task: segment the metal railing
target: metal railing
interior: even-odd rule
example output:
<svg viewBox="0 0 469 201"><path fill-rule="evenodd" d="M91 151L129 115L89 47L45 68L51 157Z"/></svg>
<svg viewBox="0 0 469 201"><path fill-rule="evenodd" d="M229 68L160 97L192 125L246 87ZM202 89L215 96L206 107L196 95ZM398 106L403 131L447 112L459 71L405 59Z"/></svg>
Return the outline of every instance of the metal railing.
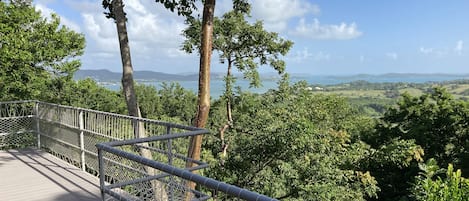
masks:
<svg viewBox="0 0 469 201"><path fill-rule="evenodd" d="M175 187L180 189L176 192L170 191L172 195L168 196L168 200L182 200L188 191L191 191L193 196L192 200L206 200L214 196L209 193L215 193L217 197L223 197L225 200L239 198L243 200L267 201L275 200L275 199L228 184L190 172L193 170L201 169L197 167L188 169L159 161L152 160L130 152L126 150L125 146L134 146L143 143L147 143L162 142L170 140L189 137L206 133L206 130L196 130L191 132L163 135L137 139L104 143L97 144L98 154L100 161L100 167L104 170L106 166L104 160L108 156L116 156L126 161L132 161L161 171L161 174L152 176L148 175L142 178L138 178L132 181L125 182L125 184L131 184L153 180L157 180L169 186L168 188ZM188 180L204 186L211 190L207 192L193 191L186 189L185 185ZM111 190L115 187L122 187L122 185L110 185L106 186L104 183L105 179L102 172L100 179L103 193L117 194ZM123 196L121 200L133 200L133 197L127 197ZM174 184L174 177L175 177L180 181ZM168 180L164 180L165 176L170 178ZM205 168L205 165L200 166Z"/></svg>
<svg viewBox="0 0 469 201"><path fill-rule="evenodd" d="M0 102L0 149L6 149L14 147L29 146L34 146L37 141L36 135L34 133L35 128L34 124L35 116L35 103L30 101L12 101L10 102Z"/></svg>
<svg viewBox="0 0 469 201"><path fill-rule="evenodd" d="M120 200L185 200L188 195L194 200L274 200L274 199L231 185L190 172L207 167L206 163L196 161L186 157L191 136L206 134L207 130L160 121L67 106L35 101L13 101L11 102L0 102L0 149L36 146L100 178L100 186L103 200L115 199ZM205 186L194 190L186 187L189 181ZM135 138L136 132L145 132L146 138ZM185 168L188 161L197 165L191 168ZM147 153L146 157L142 156L143 150Z"/></svg>

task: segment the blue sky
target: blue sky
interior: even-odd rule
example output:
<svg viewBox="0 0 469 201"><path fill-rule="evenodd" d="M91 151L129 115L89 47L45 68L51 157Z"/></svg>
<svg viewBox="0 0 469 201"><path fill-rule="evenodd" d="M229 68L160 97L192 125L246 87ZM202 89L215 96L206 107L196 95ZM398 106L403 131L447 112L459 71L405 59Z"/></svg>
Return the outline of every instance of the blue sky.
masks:
<svg viewBox="0 0 469 201"><path fill-rule="evenodd" d="M333 75L399 73L451 73L456 74L469 73L469 51L467 47L469 42L469 1L463 0L441 1L433 0L395 0L391 1L361 0L320 0L316 1L304 0L252 0L252 20L263 20L267 30L277 32L283 37L295 43L289 54L284 57L287 64L287 71L291 73L304 73L318 75ZM160 5L151 0L124 0L129 19L128 26L132 58L135 70L150 70L171 73L198 72L198 55L187 55L179 50L184 39L180 34L184 27L183 18L167 11ZM121 71L121 67L116 29L112 21L104 17L100 0L35 0L34 5L47 17L52 11L61 16L63 24L85 35L87 42L85 53L82 57L82 69L107 69L117 72ZM217 0L216 14L220 15L230 9L231 1L225 0ZM216 52L213 57L212 72L224 72L226 67L218 63ZM268 66L262 66L260 72L272 72Z"/></svg>

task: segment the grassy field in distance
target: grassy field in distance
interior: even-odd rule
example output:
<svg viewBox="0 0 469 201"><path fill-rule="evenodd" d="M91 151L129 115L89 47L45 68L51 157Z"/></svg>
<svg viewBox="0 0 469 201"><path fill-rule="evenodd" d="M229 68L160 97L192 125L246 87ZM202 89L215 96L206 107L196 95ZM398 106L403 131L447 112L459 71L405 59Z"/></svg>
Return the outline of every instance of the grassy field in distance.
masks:
<svg viewBox="0 0 469 201"><path fill-rule="evenodd" d="M321 94L332 94L345 97L349 99L352 105L357 106L362 111L372 116L377 117L381 116L387 107L391 106L396 103L402 93L408 93L413 96L419 96L429 91L434 87L440 86L446 89L457 99L461 99L469 101L469 80L458 80L454 81L450 81L438 83L372 83L361 81L354 82L343 84L327 86L312 86L312 93Z"/></svg>

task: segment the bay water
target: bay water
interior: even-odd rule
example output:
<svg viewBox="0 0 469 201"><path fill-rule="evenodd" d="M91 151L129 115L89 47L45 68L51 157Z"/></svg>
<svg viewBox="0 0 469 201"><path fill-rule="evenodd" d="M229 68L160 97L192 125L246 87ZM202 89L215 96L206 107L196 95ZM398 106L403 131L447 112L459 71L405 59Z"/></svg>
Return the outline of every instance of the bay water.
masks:
<svg viewBox="0 0 469 201"><path fill-rule="evenodd" d="M320 76L298 77L292 76L289 82L294 83L303 80L313 86L318 86L333 85L351 82L361 80L373 83L396 83L400 82L411 83L439 82L462 79L469 79L469 75L446 75L434 74L424 75L420 74L416 75L409 75L405 74L401 75L397 74L391 75L366 75L344 76ZM258 88L249 88L249 81L237 78L235 86L240 87L243 91L246 90L255 93L263 93L271 89L276 89L278 86L278 79L270 79L266 79L262 80L262 86ZM212 79L210 89L212 97L218 97L222 95L225 85L223 80L219 79ZM197 94L198 88L198 80L192 80L190 81L165 81L165 83L177 82L184 88ZM120 90L120 83L101 82L100 84L112 90ZM146 81L144 82L138 82L142 84L155 86L159 90L163 82L157 81Z"/></svg>

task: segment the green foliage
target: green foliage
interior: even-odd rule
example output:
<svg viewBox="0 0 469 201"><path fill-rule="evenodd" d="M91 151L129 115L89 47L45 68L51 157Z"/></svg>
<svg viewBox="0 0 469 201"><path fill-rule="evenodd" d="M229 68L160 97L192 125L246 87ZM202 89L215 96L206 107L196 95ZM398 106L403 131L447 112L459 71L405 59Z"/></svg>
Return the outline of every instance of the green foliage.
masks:
<svg viewBox="0 0 469 201"><path fill-rule="evenodd" d="M155 0L156 3L160 3L165 6L164 7L174 13L176 9L178 15L181 15L187 17L191 17L192 12L197 9L195 4L196 0L177 0L179 1L173 0ZM113 12L113 1L115 0L103 0L102 3L103 8L107 11L104 13L107 18L110 18L115 19L115 16Z"/></svg>
<svg viewBox="0 0 469 201"><path fill-rule="evenodd" d="M451 162L456 166L469 171L469 164L466 162L468 157L469 117L469 109L467 103L460 100L455 100L444 88L434 88L430 93L417 97L413 97L405 93L395 107L390 108L379 121L376 127L376 131L368 135L364 135L362 139L378 151L384 147L391 148L391 150L383 149L382 154L376 154L369 159L364 168L370 171L377 179L381 190L379 197L383 200L397 200L409 196L409 190L411 184L418 172L418 166L416 162L431 158L446 164ZM401 142L405 144L397 146L396 142Z"/></svg>
<svg viewBox="0 0 469 201"><path fill-rule="evenodd" d="M78 68L81 63L73 58L82 54L84 47L84 39L83 35L76 33L64 26L60 26L60 21L58 16L52 15L50 20L43 18L30 4L20 3L7 3L0 1L0 95L0 100L39 99L42 93L49 91L46 87L52 79L59 79L64 76L71 76Z"/></svg>
<svg viewBox="0 0 469 201"><path fill-rule="evenodd" d="M125 103L120 93L113 91L101 86L89 77L88 79L76 81L70 80L62 81L64 80L54 80L51 84L47 86L50 91L42 99L48 102L85 108L108 112L124 114L126 111Z"/></svg>
<svg viewBox="0 0 469 201"><path fill-rule="evenodd" d="M178 15L186 16L187 17L191 16L193 10L196 10L195 1L196 0L177 0L179 1L171 0L156 0L156 2L158 2L164 5L166 9L168 9L172 12L174 12L176 10Z"/></svg>
<svg viewBox="0 0 469 201"><path fill-rule="evenodd" d="M455 100L444 88L434 88L433 92L417 97L413 97L407 94L403 94L402 98L399 102L396 107L388 110L377 128L380 134L379 141L386 141L389 139L397 137L404 139L414 139L416 143L424 149L426 158L434 158L438 161L446 164L450 163L469 171L469 164L462 163L468 155L469 135L469 108L467 103L460 100Z"/></svg>
<svg viewBox="0 0 469 201"><path fill-rule="evenodd" d="M394 104L395 104L396 101L391 99L378 98L368 97L364 97L354 98L350 97L351 98L348 98L349 102L361 112L359 113L367 114L365 115L377 118L382 117L388 107Z"/></svg>
<svg viewBox="0 0 469 201"><path fill-rule="evenodd" d="M251 25L245 18L246 13L232 11L224 14L221 18L214 18L214 37L213 46L214 50L218 51L220 55L220 62L223 63L233 64L239 71L244 72L245 78L251 80L252 86L259 86L259 76L256 69L259 65L269 65L282 74L285 69L285 63L280 58L281 55L285 55L289 50L293 43L290 41L280 38L277 33L265 31L260 20ZM200 19L192 19L187 21L188 27L182 34L187 38L183 45L183 50L190 53L195 50L198 51L200 48L200 28L201 24Z"/></svg>
<svg viewBox="0 0 469 201"><path fill-rule="evenodd" d="M354 81L347 83L339 84L328 87L324 87L328 90L345 90L343 89L350 90L390 90L388 91L403 89L408 88L412 88L425 89L432 85L434 83L417 83L395 82L397 83L389 82L377 83L365 81L363 80L356 80L358 81Z"/></svg>
<svg viewBox="0 0 469 201"><path fill-rule="evenodd" d="M306 83L300 83L290 87L287 80L282 80L278 90L274 90L262 95L242 93L234 99L234 121L233 128L226 133L226 140L228 144L227 156L219 155L220 144L215 138L205 144L219 160L219 164L206 172L211 176L279 199L296 200L363 200L367 197L376 195L377 190L375 178L368 172L357 168L359 162L369 155L369 148L366 144L354 140L368 124L364 122L370 120L359 116L347 103L345 99L336 96L314 95L308 90ZM216 129L225 114L221 102L216 102L212 105L211 124Z"/></svg>
<svg viewBox="0 0 469 201"><path fill-rule="evenodd" d="M413 195L417 201L465 201L469 200L469 180L461 176L462 174L460 169L454 171L454 168L452 164L449 164L446 173L446 177L442 177L438 176L439 172L444 172L444 169L439 169L435 159L429 159L426 164L419 164L420 169L422 172L417 178L416 183L412 190L413 190Z"/></svg>
<svg viewBox="0 0 469 201"><path fill-rule="evenodd" d="M416 145L414 140L405 140L396 138L385 143L378 145L371 144L370 155L359 162L361 168L370 171L377 181L380 191L376 197L368 200L400 200L409 196L408 188L410 188L410 184L417 172L415 163L423 161L423 149L418 145Z"/></svg>
<svg viewBox="0 0 469 201"><path fill-rule="evenodd" d="M269 65L281 74L285 72L285 62L281 60L281 56L286 54L294 43L279 37L277 33L273 32L268 32L264 30L262 22L258 21L253 24L249 23L245 18L249 11L249 5L241 3L244 1L239 1L235 6L235 10L226 13L220 18L215 16L214 23L213 49L219 52L220 59L220 63L227 64L226 90L225 95L231 98L234 79L231 72L232 67L236 67L236 69L244 74L244 78L250 81L251 86L257 87L260 86L260 78L257 69L259 65ZM190 26L182 32L186 39L183 44L183 50L189 53L200 50L201 26L201 19L192 18L185 22Z"/></svg>
<svg viewBox="0 0 469 201"><path fill-rule="evenodd" d="M136 85L136 93L141 110L142 116L146 118L161 119L168 117L171 118L177 118L185 124L190 125L195 115L197 97L194 93L183 88L177 83L163 83L160 90L157 90L154 86L142 85Z"/></svg>

